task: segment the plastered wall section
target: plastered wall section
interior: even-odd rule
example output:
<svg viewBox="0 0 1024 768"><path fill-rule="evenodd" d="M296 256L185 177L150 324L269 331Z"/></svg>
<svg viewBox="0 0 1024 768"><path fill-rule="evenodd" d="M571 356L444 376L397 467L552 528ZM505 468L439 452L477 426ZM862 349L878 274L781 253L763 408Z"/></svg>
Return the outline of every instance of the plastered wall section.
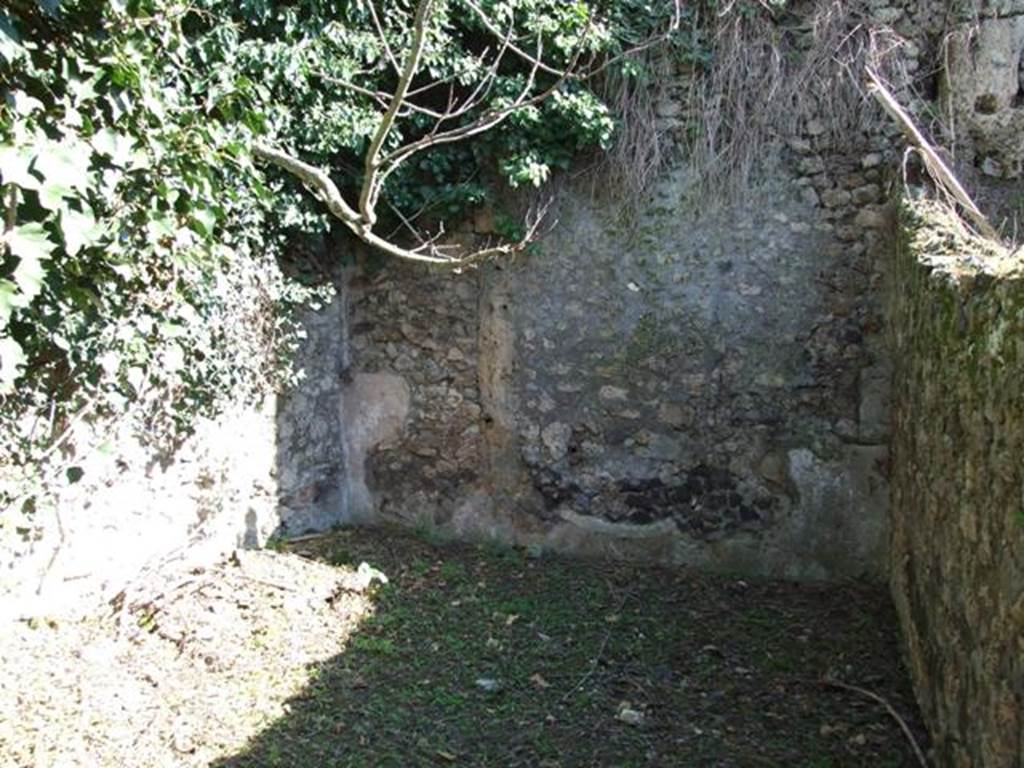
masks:
<svg viewBox="0 0 1024 768"><path fill-rule="evenodd" d="M263 547L269 538L318 530L358 518L352 504L341 406L346 356L345 296L343 291L326 307L303 317L307 338L296 364L305 372L300 385L279 397L271 397L261 403L237 403L217 419L202 419L189 437L171 453L160 452L130 428L130 422L82 424L69 444L82 474L80 482L66 487L56 502L22 518L9 509L0 528L0 619L84 614L95 611L124 590L132 591L167 573L208 565L233 549Z"/></svg>
<svg viewBox="0 0 1024 768"><path fill-rule="evenodd" d="M400 265L356 277L351 285L353 372L399 380L410 405L400 431L367 451L364 475L375 517L444 526L459 535L486 536L563 551L807 579L881 575L884 569L888 365L881 350L877 260L885 221L878 161L869 155L832 161L793 153L788 162L813 166L828 203L821 203L810 179L797 171L754 192L749 200L709 213L688 198L686 179L667 174L637 225L619 221L613 204L577 189L562 193L556 231L535 252L518 260L459 275Z"/></svg>

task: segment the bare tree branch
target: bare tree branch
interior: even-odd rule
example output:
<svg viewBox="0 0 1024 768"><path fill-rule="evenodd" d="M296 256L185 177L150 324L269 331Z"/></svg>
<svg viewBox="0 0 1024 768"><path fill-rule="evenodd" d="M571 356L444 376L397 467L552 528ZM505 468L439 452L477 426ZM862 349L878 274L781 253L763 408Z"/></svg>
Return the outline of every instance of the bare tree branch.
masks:
<svg viewBox="0 0 1024 768"><path fill-rule="evenodd" d="M662 43L679 29L682 18L682 0L673 0L673 11L667 30L661 34L652 37L635 46L631 47L604 61L598 68L569 73L569 78L580 81L591 79L618 61ZM523 60L548 74L559 76L566 71L550 66L516 45L509 43L509 49ZM461 0L465 5L470 8L489 32L497 36L500 32L483 8L473 0ZM582 37L586 37L593 18L588 21L588 28Z"/></svg>
<svg viewBox="0 0 1024 768"><path fill-rule="evenodd" d="M337 187L326 172L302 161L285 152L257 143L252 150L256 156L279 167L295 176L322 199L332 214L344 223L365 243L395 257L416 261L453 266L463 265L520 252L535 240L550 201L538 210L528 215L527 232L519 242L489 246L460 257L448 255L443 251L457 247L437 243L435 238L414 249L404 248L372 232L358 212L346 203Z"/></svg>
<svg viewBox="0 0 1024 768"><path fill-rule="evenodd" d="M254 155L279 167L298 178L309 188L320 196L332 214L358 233L362 223L361 215L347 204L334 183L325 172L296 158L288 153L261 143L256 143L253 148Z"/></svg>
<svg viewBox="0 0 1024 768"><path fill-rule="evenodd" d="M582 55L585 39L584 34L569 64L548 88L532 97L528 98L529 94L533 89L540 66L539 62L543 47L542 38L538 36L538 53L525 85L515 99L505 107L483 114L475 122L439 133L433 132L394 151L381 160L378 185L382 184L385 179L403 162L413 155L425 149L436 146L461 141L492 129L500 124L519 109L541 103L553 94L570 78Z"/></svg>
<svg viewBox="0 0 1024 768"><path fill-rule="evenodd" d="M554 95L568 80L585 81L622 58L664 40L680 24L681 0L675 0L669 31L593 66L597 58L592 52L584 66L580 66L591 41L595 20L590 14L566 65L558 67L545 61L544 34L536 32L532 53L523 46L524 39L516 36L516 18L509 16L506 29L490 18L476 0L461 0L498 41L474 56L475 64L456 67L454 72L414 88L427 47L433 10L437 0L417 0L411 21L411 36L402 60L387 39L386 29L371 2L371 19L387 59L398 76L394 90L390 93L318 72L323 81L370 98L383 110L363 158L363 179L355 206L346 201L328 173L281 149L257 142L253 155L292 174L324 202L329 211L365 243L394 257L435 264L457 266L519 252L536 238L548 205L527 213L525 237L515 243L491 244L467 254L464 246L445 242L444 226L432 237L422 236L410 219L394 211L420 244L413 247L402 246L376 233L377 207L387 178L414 155L430 148L463 141L497 127L516 112L539 104ZM488 109L484 106L490 97L505 59L512 54L530 65L520 88L502 105ZM403 145L385 151L399 118L415 113L433 119L432 129ZM411 99L447 85L444 106L418 104ZM459 93L456 82L471 71L477 81L465 96ZM538 92L538 76L552 75L550 82ZM473 112L480 112L460 125L452 122Z"/></svg>
<svg viewBox="0 0 1024 768"><path fill-rule="evenodd" d="M413 37L410 50L390 104L382 119L366 153L364 173L365 179L360 195L359 208L367 233L371 229L376 221L374 206L379 189L374 182L376 176L379 153L393 126L411 83L418 69L426 39L428 22L433 0L420 0L416 10L413 22Z"/></svg>
<svg viewBox="0 0 1024 768"><path fill-rule="evenodd" d="M325 82L341 87L374 99L381 107L386 109L393 95L382 91L375 91L357 84L351 81L335 77L318 71L317 76ZM407 99L402 106L407 111L403 114L400 110L397 117L407 116L410 112L417 112L436 119L442 119L445 115L434 110L413 103Z"/></svg>
<svg viewBox="0 0 1024 768"><path fill-rule="evenodd" d="M961 206L981 234L988 238L995 240L999 239L998 233L992 226L951 170L883 82L880 76L869 66L866 71L869 83L869 89L889 115L897 122L910 142L922 156L926 168L933 179L944 190Z"/></svg>
<svg viewBox="0 0 1024 768"><path fill-rule="evenodd" d="M390 46L384 29L379 19L374 2L367 3L375 29L385 52L386 57L391 64L394 71L397 75L401 76L401 68L395 55Z"/></svg>

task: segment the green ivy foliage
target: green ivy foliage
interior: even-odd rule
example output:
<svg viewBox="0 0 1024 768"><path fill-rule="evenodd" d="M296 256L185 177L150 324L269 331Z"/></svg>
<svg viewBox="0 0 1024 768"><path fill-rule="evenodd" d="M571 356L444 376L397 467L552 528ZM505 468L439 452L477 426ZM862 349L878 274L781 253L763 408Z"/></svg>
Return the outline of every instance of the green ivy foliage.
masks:
<svg viewBox="0 0 1024 768"><path fill-rule="evenodd" d="M186 6L128 7L87 0L75 3L20 3L0 13L0 78L5 102L0 107L0 177L5 225L0 280L0 458L6 481L0 492L10 500L31 501L49 484L78 481L81 473L60 466L72 446L58 443L76 419L133 418L135 432L163 448L172 445L200 415L215 415L227 401L257 399L295 378L288 361L299 340L292 309L322 295L285 278L275 260L285 241L285 229L267 225L277 220L275 195L246 156L247 127L209 118L211 75L196 68L198 56L183 27Z"/></svg>
<svg viewBox="0 0 1024 768"><path fill-rule="evenodd" d="M197 416L215 414L229 401L258 398L295 379L289 359L299 341L295 308L329 294L284 277L277 260L298 237L323 236L333 226L322 206L290 177L255 163L249 149L256 137L282 147L329 171L346 195L360 187L363 154L380 118L381 104L366 92L388 92L397 78L389 56L400 59L411 38L410 0L10 0L0 12L0 185L3 237L0 255L0 461L29 466L75 414L115 416L145 402L146 430L157 438L181 435ZM496 175L512 186L540 185L582 151L609 147L615 126L608 109L585 83L569 80L544 102L519 110L501 126L469 142L419 153L387 180L381 216L431 221L461 216L492 193L482 180ZM478 0L495 26L511 25L523 47L543 43L546 60L559 67L577 54L611 57L664 24L670 4L632 0ZM412 85L419 103L434 110L470 92L488 77L485 53L498 45L494 36L461 0L436 0L420 74ZM479 108L458 118L467 122L504 103L523 85L529 65L507 56ZM430 117L414 112L400 116L384 150L424 136L435 126ZM534 86L537 92L551 85L552 75L541 72Z"/></svg>

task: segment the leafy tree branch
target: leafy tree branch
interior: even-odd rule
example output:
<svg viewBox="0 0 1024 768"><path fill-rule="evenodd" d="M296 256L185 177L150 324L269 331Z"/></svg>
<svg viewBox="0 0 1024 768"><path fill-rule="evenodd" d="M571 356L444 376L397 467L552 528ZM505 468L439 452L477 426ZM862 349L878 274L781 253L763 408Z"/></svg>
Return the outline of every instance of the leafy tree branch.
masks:
<svg viewBox="0 0 1024 768"><path fill-rule="evenodd" d="M399 76L392 94L365 88L353 82L322 75L327 81L369 97L385 108L363 157L363 176L357 210L348 204L330 177L291 154L263 143L255 145L254 154L294 175L318 193L332 213L363 241L389 255L412 260L453 265L474 262L519 251L526 247L538 229L533 223L526 229L526 236L520 241L457 254L445 254L434 238L422 239L417 247L407 248L375 233L378 206L387 178L418 153L443 145L465 141L492 130L518 112L540 105L557 93L567 81L587 81L622 59L663 41L679 27L682 11L681 0L676 0L666 29L615 55L600 57L600 44L594 44L595 20L593 11L584 5L580 6L585 21L567 61L560 66L545 61L545 42L543 33L535 33L533 54L518 45L525 36L516 37L515 4L506 5L507 26L502 31L494 17L474 0L460 1L496 40L495 52L469 94L461 97L449 86L447 104L440 110L413 102L412 96L455 81L458 75L449 76L412 90L412 84L420 73L432 17L439 0L419 0L411 19L411 41L401 64L371 3L373 25L387 59ZM518 89L509 97L488 106L488 97L494 91L509 52L525 62L529 68ZM381 154L400 117L415 114L432 118L434 124L418 138ZM538 75L542 73L552 77L549 83L537 91ZM476 117L452 128L445 125L468 114ZM489 47L475 61L479 68L485 63ZM586 51L591 51L586 64L580 62Z"/></svg>

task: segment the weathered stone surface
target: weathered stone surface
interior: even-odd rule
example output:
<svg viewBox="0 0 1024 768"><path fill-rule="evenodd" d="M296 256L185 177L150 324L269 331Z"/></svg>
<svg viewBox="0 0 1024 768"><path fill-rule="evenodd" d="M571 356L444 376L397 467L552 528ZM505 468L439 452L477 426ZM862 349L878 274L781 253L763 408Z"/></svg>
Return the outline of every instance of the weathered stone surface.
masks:
<svg viewBox="0 0 1024 768"><path fill-rule="evenodd" d="M159 456L119 425L102 424L103 436L118 448L116 452L92 451L79 457L83 480L67 488L55 509L43 509L23 522L12 518L13 509L5 511L4 527L0 531L0 621L18 617L72 615L95 611L144 571L158 570L166 560L201 565L234 548L261 545L280 525L277 500L275 436L273 403L257 408L238 407L217 420L201 420L193 434L171 458ZM35 533L23 540L15 529L21 524Z"/></svg>
<svg viewBox="0 0 1024 768"><path fill-rule="evenodd" d="M348 362L347 296L342 289L329 305L316 312L309 311L301 318L306 338L298 353L296 364L303 373L303 380L277 399L276 436L271 436L277 451L276 471L281 522L280 534L293 534L324 529L345 519L347 488L344 439L341 420L335 417L340 406Z"/></svg>
<svg viewBox="0 0 1024 768"><path fill-rule="evenodd" d="M424 517L463 534L499 535L508 540L566 549L802 578L882 574L886 503L889 370L881 340L880 263L891 218L883 203L886 164L901 156L899 130L873 117L851 135L838 138L829 114L810 114L765 154L778 153L769 184L754 185L745 199L710 210L693 200L686 167L668 169L633 227L619 223L616 208L568 185L561 195L558 227L528 259L463 275L442 274L403 263L357 277L352 284L352 370L400 375L409 387L409 414L401 437L368 451L367 484L378 516L409 520ZM915 39L901 49L908 73L937 52L932 42L947 17L940 3L871 2L871 9ZM682 89L658 110L673 117L692 114Z"/></svg>
<svg viewBox="0 0 1024 768"><path fill-rule="evenodd" d="M797 577L880 574L877 542L884 524L888 375L880 343L879 266L887 223L880 201L886 165L902 155L899 129L864 110L864 123L838 136L830 92L771 144L762 149L771 185L754 182L747 198L713 209L693 195L686 161L667 169L633 228L622 225L619 204L593 200L587 188L566 189L559 228L534 256L457 275L402 263L367 263L338 281L346 287L330 307L304 318L310 337L299 358L307 378L271 410L245 411L205 433L160 475L142 458L122 475L115 466L73 504L118 505L129 511L90 516L103 530L133 532L147 509L171 522L150 524L152 546L117 546L135 534L100 539L107 550L134 553L128 571L221 526L203 540L259 546L271 532L296 533L365 517L435 521L461 535L481 535L581 552ZM869 10L912 40L900 49L906 72L934 70L949 9L947 3L871 0ZM693 69L685 68L659 109L658 130L676 138L691 130ZM451 227L462 241L492 234L492 211ZM981 16L1011 23L1020 0L994 0L979 5ZM815 25L806 19L779 39L797 38L782 60L808 49ZM37 566L53 551L30 542ZM1004 51L1008 26L988 36ZM791 12L809 13L822 4L800 3ZM1013 49L999 70L1009 78Z"/></svg>
<svg viewBox="0 0 1024 768"><path fill-rule="evenodd" d="M881 370L877 349L865 341L880 328L872 314L871 251L840 245L816 208L785 178L756 192L752 200L711 213L690 209L680 178L669 173L655 193L660 205L644 215L633 230L610 223L603 203L570 188L562 196L559 227L527 262L455 277L403 264L352 282L352 370L395 374L409 385L409 413L400 436L368 450L366 482L377 516L408 520L424 517L464 534L497 535L516 542L597 554L640 556L710 568L816 579L881 573L885 499L884 464L884 378L861 375L861 370ZM845 165L859 168L860 153Z"/></svg>
<svg viewBox="0 0 1024 768"><path fill-rule="evenodd" d="M929 211L919 211L907 216L904 246L898 257L891 309L895 368L892 500L891 585L903 628L910 669L923 713L930 727L940 767L1018 768L1024 751L1024 389L1024 260L963 239Z"/></svg>
<svg viewBox="0 0 1024 768"><path fill-rule="evenodd" d="M984 174L1004 178L1019 178L1024 171L1024 12L994 18L966 21L950 38L943 97L950 106L962 137L961 148Z"/></svg>

